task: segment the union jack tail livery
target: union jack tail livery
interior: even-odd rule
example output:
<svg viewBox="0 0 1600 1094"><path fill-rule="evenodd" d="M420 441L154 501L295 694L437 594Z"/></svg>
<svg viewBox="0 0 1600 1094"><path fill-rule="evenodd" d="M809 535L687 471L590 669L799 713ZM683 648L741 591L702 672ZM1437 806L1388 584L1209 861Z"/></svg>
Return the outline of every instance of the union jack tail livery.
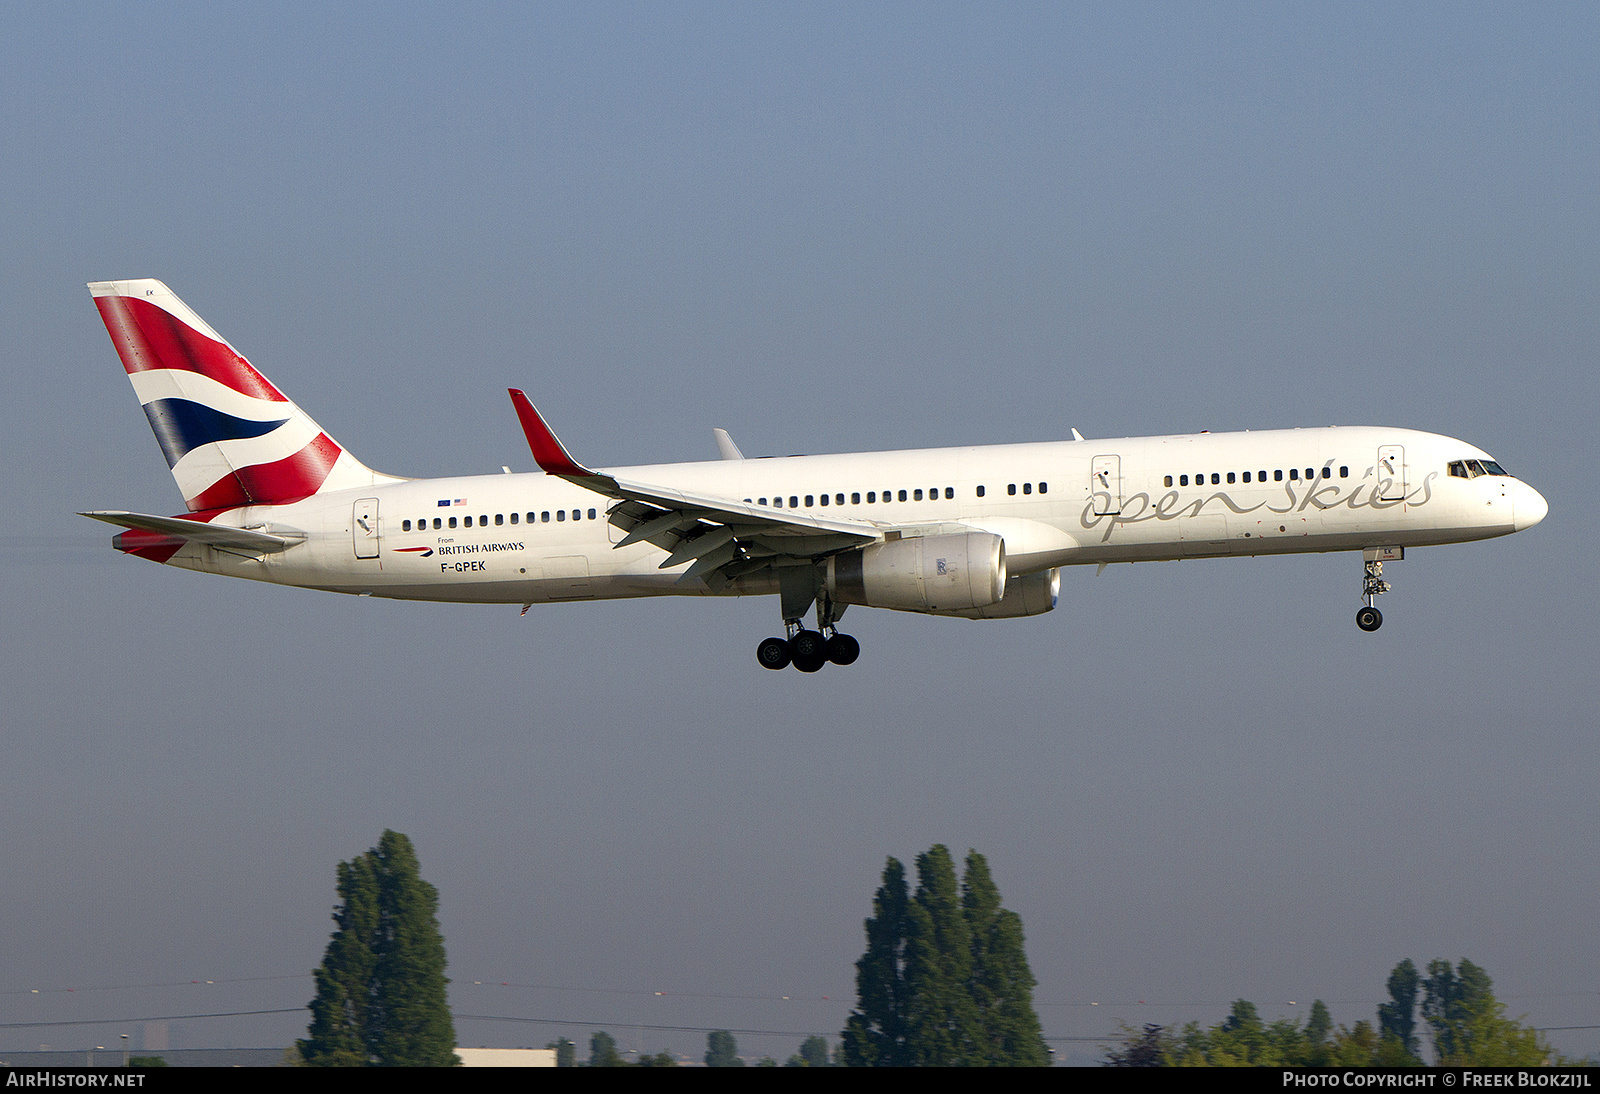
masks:
<svg viewBox="0 0 1600 1094"><path fill-rule="evenodd" d="M89 283L95 302L189 510L198 513L254 505L286 503L326 492L398 481L372 472L338 444L158 279Z"/></svg>

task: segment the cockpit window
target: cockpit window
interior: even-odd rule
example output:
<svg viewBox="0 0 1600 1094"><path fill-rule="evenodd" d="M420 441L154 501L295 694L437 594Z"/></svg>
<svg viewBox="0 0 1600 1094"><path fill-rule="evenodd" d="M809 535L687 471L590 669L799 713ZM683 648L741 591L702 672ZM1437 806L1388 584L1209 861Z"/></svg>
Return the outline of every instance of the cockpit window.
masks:
<svg viewBox="0 0 1600 1094"><path fill-rule="evenodd" d="M1472 460L1455 461L1448 464L1448 472L1450 476L1470 479L1485 475L1510 476L1496 461L1470 459Z"/></svg>

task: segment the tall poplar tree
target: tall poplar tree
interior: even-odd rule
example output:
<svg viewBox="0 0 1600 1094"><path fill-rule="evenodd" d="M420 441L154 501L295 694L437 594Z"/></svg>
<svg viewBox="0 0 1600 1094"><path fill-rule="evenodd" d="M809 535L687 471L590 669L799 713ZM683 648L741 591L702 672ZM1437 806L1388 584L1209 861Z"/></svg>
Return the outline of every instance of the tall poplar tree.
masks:
<svg viewBox="0 0 1600 1094"><path fill-rule="evenodd" d="M454 1053L454 1031L446 994L445 953L437 919L438 890L421 879L414 847L405 835L385 830L377 847L338 868L338 891L342 901L332 915L338 927L330 941L322 965L315 972L318 994L311 1004L313 1018L308 1038L297 1043L307 1064L323 1066L449 1066L458 1063Z"/></svg>
<svg viewBox="0 0 1600 1094"><path fill-rule="evenodd" d="M1025 957L1021 916L1003 908L984 856L969 849L962 885L962 904L970 928L973 957L972 996L979 1013L981 1037L973 1049L973 1063L990 1066L1049 1066L1049 1055L1031 999L1036 982Z"/></svg>
<svg viewBox="0 0 1600 1094"><path fill-rule="evenodd" d="M909 1062L905 1054L905 988L903 974L909 899L904 866L891 856L887 861L873 904L873 916L865 921L867 949L857 964L858 1005L843 1033L842 1053L846 1066L904 1066Z"/></svg>
<svg viewBox="0 0 1600 1094"><path fill-rule="evenodd" d="M1021 918L1003 908L983 856L969 851L965 880L958 884L949 850L938 844L917 858L918 886L914 897L908 897L904 867L891 856L874 900L874 916L866 921L867 950L857 965L858 1005L842 1035L841 1056L848 1066L1045 1066L1049 1059L1030 998L1035 982L1025 960Z"/></svg>

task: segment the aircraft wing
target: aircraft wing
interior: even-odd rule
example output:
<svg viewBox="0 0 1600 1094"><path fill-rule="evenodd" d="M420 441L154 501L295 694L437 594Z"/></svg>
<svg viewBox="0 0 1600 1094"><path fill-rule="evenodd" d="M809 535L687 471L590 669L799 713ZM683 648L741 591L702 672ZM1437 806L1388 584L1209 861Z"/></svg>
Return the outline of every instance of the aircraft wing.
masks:
<svg viewBox="0 0 1600 1094"><path fill-rule="evenodd" d="M885 538L887 527L868 521L834 519L791 510L763 507L725 496L695 494L663 486L626 480L588 469L573 459L522 391L508 390L535 459L545 472L618 501L609 510L611 523L627 532L616 548L646 540L669 553L659 568L668 569L693 560L678 582L701 578L714 587L783 558L815 559Z"/></svg>
<svg viewBox="0 0 1600 1094"><path fill-rule="evenodd" d="M253 554L282 552L307 538L302 534L275 534L252 530L214 525L195 520L133 513L124 511L91 511L78 514L114 525L192 541L226 549L247 551Z"/></svg>

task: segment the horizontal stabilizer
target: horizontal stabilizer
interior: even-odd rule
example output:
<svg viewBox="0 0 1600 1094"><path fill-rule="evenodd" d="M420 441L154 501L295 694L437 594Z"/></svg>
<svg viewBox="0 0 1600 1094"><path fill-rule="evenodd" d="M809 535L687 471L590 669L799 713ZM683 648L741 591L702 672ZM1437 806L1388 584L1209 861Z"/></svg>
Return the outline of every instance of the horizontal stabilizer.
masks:
<svg viewBox="0 0 1600 1094"><path fill-rule="evenodd" d="M307 538L301 533L269 533L246 529L213 525L194 520L133 513L122 511L91 511L78 514L118 526L214 546L258 553L282 552Z"/></svg>

